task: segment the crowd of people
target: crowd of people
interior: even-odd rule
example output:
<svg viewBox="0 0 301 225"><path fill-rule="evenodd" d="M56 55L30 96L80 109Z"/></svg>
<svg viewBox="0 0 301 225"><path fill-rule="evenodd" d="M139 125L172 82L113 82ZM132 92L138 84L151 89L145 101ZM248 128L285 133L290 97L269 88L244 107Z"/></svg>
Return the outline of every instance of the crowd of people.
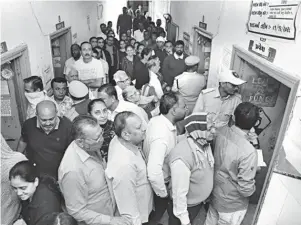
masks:
<svg viewBox="0 0 301 225"><path fill-rule="evenodd" d="M1 144L2 224L51 225L123 225L160 224L164 213L168 212L168 225L191 225L202 207L206 206L207 214L204 225L240 225L247 211L249 197L255 192L255 174L261 168L257 166L257 153L254 146L258 138L252 129L260 119L259 108L248 102L242 102L237 90L245 81L241 80L235 71L225 70L219 75L219 86L215 88L206 88L207 76L198 73L199 57L185 55L183 41L179 40L173 43L165 39L166 33L159 20L154 23L150 17L145 18L141 10L129 11L124 6L123 13L118 18L116 32L119 36L119 42L116 38L112 22L100 24L100 33L79 45L74 43L71 47L71 58L65 62L64 74L60 77L55 77L51 82L51 96L46 93L41 77L33 76L24 79L25 96L28 101L27 119L22 126L21 135L17 149L13 152L2 137Z"/></svg>

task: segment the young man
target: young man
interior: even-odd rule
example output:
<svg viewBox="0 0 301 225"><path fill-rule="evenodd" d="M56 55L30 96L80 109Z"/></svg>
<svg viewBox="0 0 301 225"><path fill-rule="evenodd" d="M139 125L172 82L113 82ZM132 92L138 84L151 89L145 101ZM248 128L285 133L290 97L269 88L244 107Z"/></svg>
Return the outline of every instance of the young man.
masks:
<svg viewBox="0 0 301 225"><path fill-rule="evenodd" d="M72 108L73 103L72 99L68 96L66 95L67 93L67 81L65 78L61 77L57 77L51 80L51 86L53 90L53 95L51 98L57 103L58 109L58 116L62 117L63 116L65 115L68 110Z"/></svg>
<svg viewBox="0 0 301 225"><path fill-rule="evenodd" d="M255 178L257 167L257 152L247 138L247 136L251 128L258 122L259 116L259 108L251 103L245 102L238 105L234 112L235 123L232 127L225 126L219 130L215 143L214 157L215 161L215 168L214 185L211 202L205 223L205 225L228 224L233 224L240 225L247 211L249 198L255 191Z"/></svg>
<svg viewBox="0 0 301 225"><path fill-rule="evenodd" d="M78 60L74 65L75 69L79 72L79 80L86 84L89 88L91 93L90 96L91 99L97 97L97 90L105 81L105 75L103 65L100 61L92 57L92 47L91 43L87 42L83 42L81 45L81 49L82 59Z"/></svg>
<svg viewBox="0 0 301 225"><path fill-rule="evenodd" d="M89 40L90 45L91 43L92 49L97 46L97 38L95 37L91 37Z"/></svg>
<svg viewBox="0 0 301 225"><path fill-rule="evenodd" d="M138 28L140 29L135 30L134 33L134 38L135 38L137 42L142 42L144 39L144 27L142 22L141 21L138 25Z"/></svg>
<svg viewBox="0 0 301 225"><path fill-rule="evenodd" d="M178 40L175 45L175 53L166 57L163 63L162 71L164 79L164 81L169 85L167 86L172 87L173 83L175 77L179 75L185 71L186 66L184 61L187 56L184 52L184 43L182 40Z"/></svg>
<svg viewBox="0 0 301 225"><path fill-rule="evenodd" d="M161 33L165 32L164 28L161 27L162 23L161 19L157 19L156 24L156 28L157 34L161 34Z"/></svg>
<svg viewBox="0 0 301 225"><path fill-rule="evenodd" d="M98 37L100 37L104 39L104 41L107 37L106 32L107 34L107 29L106 24L102 23L101 25L100 23L100 31L97 36Z"/></svg>
<svg viewBox="0 0 301 225"><path fill-rule="evenodd" d="M118 113L114 121L114 124L116 136L112 140L109 147L108 161L106 173L112 183L114 196L116 200L116 204L118 208L119 213L123 216L129 217L133 225L141 225L148 222L148 219L153 207L153 194L151 186L147 178L146 164L141 151L141 146L145 136L145 127L141 119L135 114L125 110L124 112Z"/></svg>
<svg viewBox="0 0 301 225"><path fill-rule="evenodd" d="M66 60L64 67L64 71L63 73L65 76L68 75L68 74L73 66L74 66L75 62L79 60L81 57L81 52L80 52L81 50L79 45L77 44L72 44L71 47L71 55L72 57Z"/></svg>
<svg viewBox="0 0 301 225"><path fill-rule="evenodd" d="M114 37L108 35L106 43L105 50L108 51L111 59L111 61L109 65L109 82L112 83L113 83L113 74L117 71L119 64L119 57L118 50L114 44Z"/></svg>

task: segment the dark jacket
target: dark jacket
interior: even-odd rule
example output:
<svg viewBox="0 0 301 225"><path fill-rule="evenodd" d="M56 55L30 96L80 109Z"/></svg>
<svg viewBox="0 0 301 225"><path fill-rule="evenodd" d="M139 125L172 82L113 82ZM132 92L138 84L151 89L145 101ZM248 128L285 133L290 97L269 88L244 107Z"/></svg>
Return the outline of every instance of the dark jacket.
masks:
<svg viewBox="0 0 301 225"><path fill-rule="evenodd" d="M126 14L124 15L125 14L120 14L117 21L117 28L119 28L120 34L132 29L132 20L131 16Z"/></svg>
<svg viewBox="0 0 301 225"><path fill-rule="evenodd" d="M27 225L45 225L44 220L46 217L55 212L61 212L61 195L57 187L54 183L44 182L40 181L30 203L29 200L21 202L22 208L21 214L23 219Z"/></svg>

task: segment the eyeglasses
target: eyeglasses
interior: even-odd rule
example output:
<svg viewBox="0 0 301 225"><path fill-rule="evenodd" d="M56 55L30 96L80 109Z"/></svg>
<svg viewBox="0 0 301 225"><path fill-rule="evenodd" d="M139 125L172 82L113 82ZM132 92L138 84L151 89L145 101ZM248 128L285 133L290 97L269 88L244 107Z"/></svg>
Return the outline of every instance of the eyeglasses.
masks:
<svg viewBox="0 0 301 225"><path fill-rule="evenodd" d="M118 81L121 83L125 83L129 81L131 79L128 78L122 81Z"/></svg>

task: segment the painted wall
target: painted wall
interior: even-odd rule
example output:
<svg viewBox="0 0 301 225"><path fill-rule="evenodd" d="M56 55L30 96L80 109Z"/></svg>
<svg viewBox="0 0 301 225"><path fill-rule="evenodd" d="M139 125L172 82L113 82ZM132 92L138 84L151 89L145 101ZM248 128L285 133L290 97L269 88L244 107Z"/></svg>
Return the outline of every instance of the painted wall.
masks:
<svg viewBox="0 0 301 225"><path fill-rule="evenodd" d="M247 29L246 25L248 20L250 9L251 0L237 1L171 1L171 14L173 18L173 22L179 25L179 39L183 39L183 32L189 33L191 38L193 37L193 31L192 27L198 25L204 15L204 22L207 23L207 30L213 34L211 58L208 81L208 87L213 87L218 85L217 76L223 60L227 61L231 58L232 45L236 44L248 50L249 40L255 40L259 41L261 37L266 38L266 44L276 49L277 53L274 62L274 64L284 70L294 74L295 77L301 78L301 67L300 63L301 49L301 8L300 6L296 21L297 32L295 41L285 41L278 39L273 39L263 36L247 33ZM301 185L301 181L299 180L280 175L274 173L259 217L258 225L274 225L297 224L301 224L301 216L297 215L301 208L301 196L300 191ZM294 164L301 170L301 145L300 139L301 129L300 116L301 110L299 97L292 114L292 118L286 136L294 140L299 140L298 144L295 145L294 152L290 157ZM301 87L298 94L301 95Z"/></svg>
<svg viewBox="0 0 301 225"><path fill-rule="evenodd" d="M65 23L65 27L71 26L72 35L77 34L77 38L73 38L72 42L76 42L80 43L96 35L98 19L97 16L97 2L89 1L63 1L57 2L53 1L29 2L25 1L13 2L6 1L1 3L1 41L6 41L9 50L22 43L26 43L28 45L31 70L31 75L45 76L50 77L49 76L53 77L53 72L51 52L49 34L56 31L55 23L56 25L58 22L58 15ZM89 16L90 25L88 25L87 18ZM49 71L46 75L45 71Z"/></svg>
<svg viewBox="0 0 301 225"><path fill-rule="evenodd" d="M189 34L193 38L192 27L198 25L204 14L204 20L207 24L207 30L214 35L212 45L211 60L209 72L208 87L212 87L217 85L217 76L224 49L232 49L232 44L237 44L247 49L250 40L260 40L260 36L249 33L248 34L246 25L248 19L251 1L250 0L236 1L171 1L171 14L173 18L173 22L179 25L179 39L183 38L183 32L191 33ZM301 46L300 24L301 20L300 9L299 10L299 14L296 20L298 24L299 29L297 33L297 38L295 42L291 42L278 40L274 40L264 37L267 39L266 43L277 50L274 64L290 72L301 75L300 59L296 56L300 56Z"/></svg>

